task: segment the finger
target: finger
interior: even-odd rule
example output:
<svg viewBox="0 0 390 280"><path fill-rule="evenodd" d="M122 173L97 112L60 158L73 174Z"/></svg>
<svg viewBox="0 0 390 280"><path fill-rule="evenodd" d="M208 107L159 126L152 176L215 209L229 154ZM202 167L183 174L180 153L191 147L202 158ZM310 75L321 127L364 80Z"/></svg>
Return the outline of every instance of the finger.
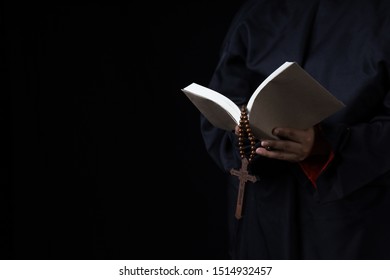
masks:
<svg viewBox="0 0 390 280"><path fill-rule="evenodd" d="M239 127L240 126L236 125L234 131L235 135L239 135Z"/></svg>
<svg viewBox="0 0 390 280"><path fill-rule="evenodd" d="M293 162L297 162L301 160L300 159L298 155L284 151L278 150L266 150L268 149L264 147L260 147L256 149L256 153L262 156L269 158L287 161Z"/></svg>
<svg viewBox="0 0 390 280"><path fill-rule="evenodd" d="M291 153L295 153L301 149L301 145L297 142L295 142L288 140L264 140L261 142L261 146L270 151L273 150L283 151L286 152Z"/></svg>
<svg viewBox="0 0 390 280"><path fill-rule="evenodd" d="M290 128L276 128L273 130L273 134L281 139L287 139L293 141L298 141L300 138L299 130L294 129Z"/></svg>

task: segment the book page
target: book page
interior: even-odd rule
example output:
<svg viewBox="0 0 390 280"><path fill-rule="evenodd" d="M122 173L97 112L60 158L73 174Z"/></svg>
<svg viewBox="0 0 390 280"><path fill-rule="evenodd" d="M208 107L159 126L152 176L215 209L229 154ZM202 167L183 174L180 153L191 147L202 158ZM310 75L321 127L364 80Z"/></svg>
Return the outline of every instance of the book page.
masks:
<svg viewBox="0 0 390 280"><path fill-rule="evenodd" d="M258 87L254 92L250 98L247 104L247 107L249 113L253 105L253 103L260 91L272 80L278 75L282 72L287 68L293 64L293 62L285 62L280 66L265 79Z"/></svg>
<svg viewBox="0 0 390 280"><path fill-rule="evenodd" d="M251 106L248 110L248 116L251 127L254 134L258 139L262 139L266 138L275 139L276 137L272 135L272 130L276 127L288 127L300 129L306 129L313 126L332 114L344 107L344 104L336 98L295 62L291 64L283 64L287 67L273 76L261 85L261 88L252 101Z"/></svg>
<svg viewBox="0 0 390 280"><path fill-rule="evenodd" d="M234 130L236 125L240 124L239 123L241 113L239 107L235 103L225 96L213 90L203 86L196 83L193 83L188 86L182 89L182 90L203 115L216 127L226 130Z"/></svg>

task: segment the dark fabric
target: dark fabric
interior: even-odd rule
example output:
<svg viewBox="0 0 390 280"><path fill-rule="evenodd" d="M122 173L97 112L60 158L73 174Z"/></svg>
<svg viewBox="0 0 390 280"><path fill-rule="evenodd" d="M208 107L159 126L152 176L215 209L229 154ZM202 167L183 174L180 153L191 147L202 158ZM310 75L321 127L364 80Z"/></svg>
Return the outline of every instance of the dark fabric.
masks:
<svg viewBox="0 0 390 280"><path fill-rule="evenodd" d="M234 217L234 211L238 182L236 178L229 176L230 256L235 259L390 259L390 242L386 241L390 233L390 224L387 217L390 213L390 98L390 2L382 0L366 1L290 1L286 0L268 1L257 0L245 2L233 21L222 46L220 59L208 86L226 95L239 105L245 104L257 86L274 70L285 61L296 61L337 97L346 104L345 108L322 123L323 132L335 153L334 159L317 180L317 189L313 188L298 164L256 157L251 171L261 179L257 183L247 183L242 220L237 221ZM229 169L239 167L240 162L234 134L214 128L201 115L201 129L206 149L217 165L228 174Z"/></svg>

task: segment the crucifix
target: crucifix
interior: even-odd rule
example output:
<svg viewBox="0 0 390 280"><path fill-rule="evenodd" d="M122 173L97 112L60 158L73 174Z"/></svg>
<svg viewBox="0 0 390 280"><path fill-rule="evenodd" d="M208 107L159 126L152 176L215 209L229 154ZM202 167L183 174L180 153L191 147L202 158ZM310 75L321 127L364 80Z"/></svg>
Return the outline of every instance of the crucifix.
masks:
<svg viewBox="0 0 390 280"><path fill-rule="evenodd" d="M237 176L239 179L239 186L237 199L235 215L236 218L239 219L242 217L242 208L244 193L245 188L245 184L247 181L256 182L256 179L257 180L255 176L249 174L247 170L248 163L249 163L247 158L243 158L241 167L239 170L233 169L230 170L230 174Z"/></svg>
<svg viewBox="0 0 390 280"><path fill-rule="evenodd" d="M247 114L246 108L244 105L241 110L240 122L238 126L238 144L241 160L241 167L239 170L233 169L230 170L230 174L239 177L239 185L235 216L239 220L242 216L242 208L246 181L256 182L256 177L249 174L248 169L248 165L253 159L255 155L255 139L250 128L248 119ZM245 136L249 139L251 151L250 152L249 159L245 156L244 143Z"/></svg>

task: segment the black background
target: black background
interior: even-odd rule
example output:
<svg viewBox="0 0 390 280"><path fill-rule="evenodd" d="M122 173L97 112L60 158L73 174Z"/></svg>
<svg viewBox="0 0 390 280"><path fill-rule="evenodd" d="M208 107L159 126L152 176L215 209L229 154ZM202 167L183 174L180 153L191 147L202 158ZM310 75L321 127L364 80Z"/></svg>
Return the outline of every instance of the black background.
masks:
<svg viewBox="0 0 390 280"><path fill-rule="evenodd" d="M6 0L1 8L3 81L0 104L2 129L0 167L0 253L2 259L225 259L227 255L227 236L223 175L205 152L199 130L199 113L180 90L191 82L207 84L217 61L219 48L231 18L241 2L237 1L187 1L172 6L129 4L104 4L93 2L72 5L59 3L47 4L32 3L23 6Z"/></svg>

